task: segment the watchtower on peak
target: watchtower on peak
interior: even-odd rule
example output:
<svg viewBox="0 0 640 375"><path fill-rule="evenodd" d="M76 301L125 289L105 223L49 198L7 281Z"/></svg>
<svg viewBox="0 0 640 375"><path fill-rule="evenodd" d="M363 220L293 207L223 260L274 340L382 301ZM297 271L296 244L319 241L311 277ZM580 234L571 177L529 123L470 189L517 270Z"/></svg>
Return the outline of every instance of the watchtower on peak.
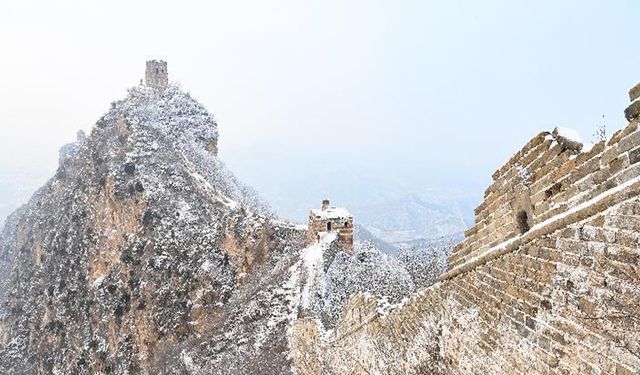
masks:
<svg viewBox="0 0 640 375"><path fill-rule="evenodd" d="M167 62L162 60L150 60L146 61L145 82L146 86L155 88L160 89L165 89L168 85L168 77Z"/></svg>

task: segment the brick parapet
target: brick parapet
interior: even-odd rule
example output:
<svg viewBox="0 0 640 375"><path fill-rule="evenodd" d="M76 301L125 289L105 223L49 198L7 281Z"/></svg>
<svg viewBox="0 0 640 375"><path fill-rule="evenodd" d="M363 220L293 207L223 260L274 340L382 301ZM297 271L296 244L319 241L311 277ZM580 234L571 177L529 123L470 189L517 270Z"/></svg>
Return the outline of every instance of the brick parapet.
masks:
<svg viewBox="0 0 640 375"><path fill-rule="evenodd" d="M564 148L548 133L540 133L494 174L494 181L486 192L484 201L476 209L476 224L466 232L466 238L456 247L449 260L449 267L453 268L473 258L486 248L504 242L521 234L521 228L517 226L519 210L527 212L529 221L527 227L532 227L545 221L554 216L567 211L637 176L640 171L640 133L637 122L633 121L623 130L614 134L608 142L601 142L593 146L590 151L576 154L570 150ZM526 208L518 204L518 195L526 197Z"/></svg>

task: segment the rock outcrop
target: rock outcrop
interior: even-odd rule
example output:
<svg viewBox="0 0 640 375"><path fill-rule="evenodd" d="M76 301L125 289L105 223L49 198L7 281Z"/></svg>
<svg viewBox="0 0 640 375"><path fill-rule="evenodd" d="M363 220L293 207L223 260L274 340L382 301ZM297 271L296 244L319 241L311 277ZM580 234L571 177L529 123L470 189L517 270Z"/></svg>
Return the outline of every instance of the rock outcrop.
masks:
<svg viewBox="0 0 640 375"><path fill-rule="evenodd" d="M36 373L45 374L117 373L122 374L203 372L217 374L285 374L290 372L286 333L291 305L285 290L276 288L289 280L287 273L304 241L304 230L274 220L252 190L238 182L215 156L218 135L215 121L202 106L175 85L161 91L143 85L130 90L127 98L113 103L111 108L96 124L90 135L62 148L57 173L26 204L8 218L0 239L0 265L2 304L0 312L0 374ZM269 366L262 364L269 357Z"/></svg>

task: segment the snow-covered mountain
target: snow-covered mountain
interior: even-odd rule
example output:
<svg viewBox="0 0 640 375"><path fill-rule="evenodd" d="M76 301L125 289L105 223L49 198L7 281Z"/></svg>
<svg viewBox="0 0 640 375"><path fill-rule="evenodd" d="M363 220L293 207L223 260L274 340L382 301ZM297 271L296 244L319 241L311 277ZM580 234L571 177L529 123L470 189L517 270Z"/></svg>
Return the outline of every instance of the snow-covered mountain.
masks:
<svg viewBox="0 0 640 375"><path fill-rule="evenodd" d="M354 254L347 254L327 235L320 244L305 244L305 227L278 220L254 190L238 181L217 156L218 126L206 109L176 85L159 90L142 85L132 88L124 99L115 102L87 136L80 132L77 142L61 147L58 170L30 200L7 218L0 239L0 374L74 374L78 373L115 374L292 374L289 338L293 321L303 315L322 319L328 328L334 324L348 296L353 292L372 293L396 301L417 289L415 271L426 267L410 267L397 257L381 253L376 247L392 253L396 249L363 230L357 231Z"/></svg>
<svg viewBox="0 0 640 375"><path fill-rule="evenodd" d="M240 183L216 157L217 126L212 116L185 92L174 85L159 91L141 85L130 90L125 99L114 102L111 109L97 122L90 135L62 148L57 173L21 208L9 216L0 239L0 272L2 276L0 316L0 373L156 373L157 369L191 363L179 356L185 346L206 332L208 339L198 344L210 352L206 361L242 363L242 368L225 367L217 374L286 373L289 369L286 347L286 324L281 321L268 325L270 316L261 313L252 317L252 305L259 304L261 290L282 280L302 244L303 230L275 220L253 190ZM260 372L262 350L270 359L271 372ZM258 340L266 340L275 352L255 347ZM254 329L255 325L270 326L268 332Z"/></svg>

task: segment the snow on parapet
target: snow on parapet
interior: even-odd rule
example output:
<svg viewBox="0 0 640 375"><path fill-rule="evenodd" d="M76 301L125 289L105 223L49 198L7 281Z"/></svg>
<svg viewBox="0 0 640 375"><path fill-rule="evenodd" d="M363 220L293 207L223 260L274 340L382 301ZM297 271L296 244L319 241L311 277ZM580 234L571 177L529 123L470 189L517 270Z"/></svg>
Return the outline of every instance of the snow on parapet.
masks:
<svg viewBox="0 0 640 375"><path fill-rule="evenodd" d="M580 143L584 143L580 134L576 129L565 127L556 127L554 131L555 133L556 131L558 136L559 135L569 140L571 140Z"/></svg>
<svg viewBox="0 0 640 375"><path fill-rule="evenodd" d="M556 127L551 134L555 139L563 148L563 149L572 151L574 153L579 153L583 148L583 144L582 139L579 133L574 129L563 127Z"/></svg>

